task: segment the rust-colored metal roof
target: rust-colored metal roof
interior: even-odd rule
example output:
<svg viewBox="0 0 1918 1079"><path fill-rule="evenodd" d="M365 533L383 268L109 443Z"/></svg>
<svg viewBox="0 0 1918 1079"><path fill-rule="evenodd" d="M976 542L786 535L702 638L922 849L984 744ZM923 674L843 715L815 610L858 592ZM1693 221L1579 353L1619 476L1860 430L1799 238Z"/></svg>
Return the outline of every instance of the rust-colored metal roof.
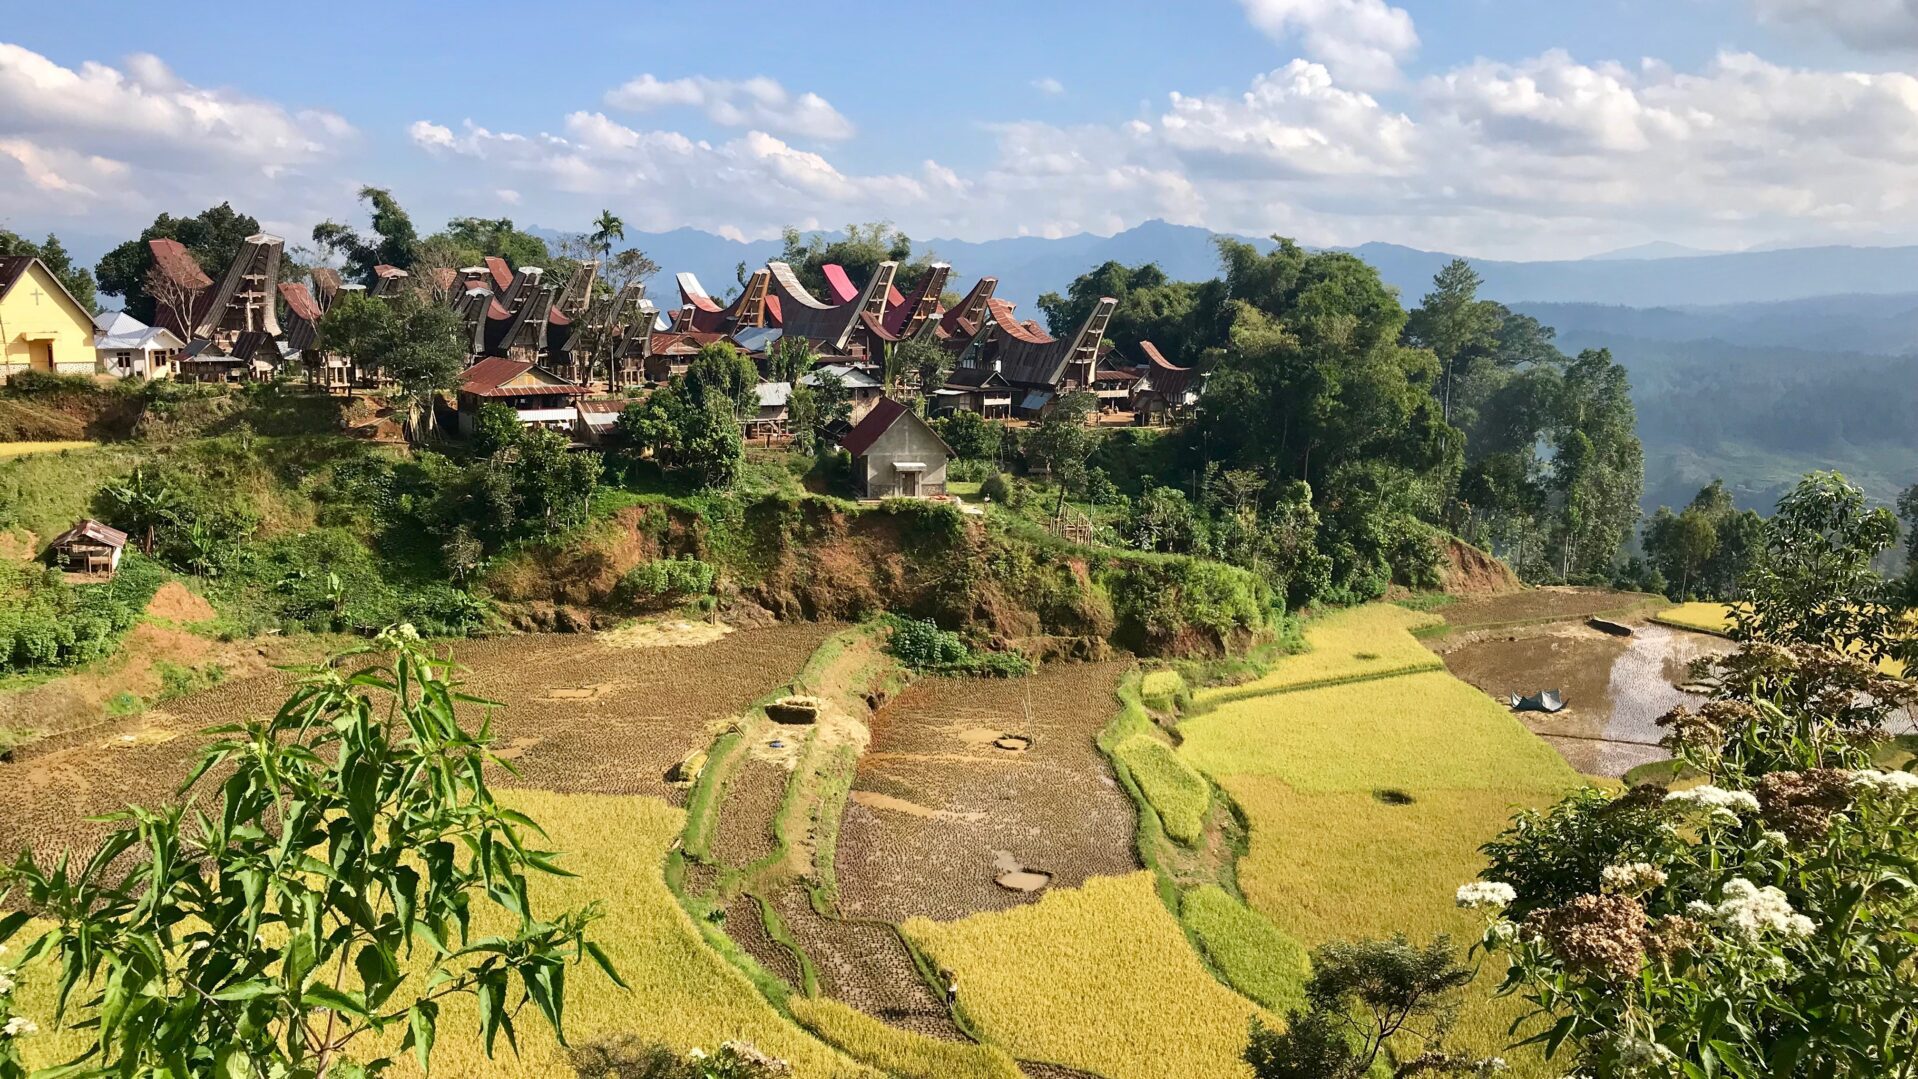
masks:
<svg viewBox="0 0 1918 1079"><path fill-rule="evenodd" d="M402 279L410 276L407 271L389 264L379 264L374 267L374 272L377 277L384 279Z"/></svg>
<svg viewBox="0 0 1918 1079"><path fill-rule="evenodd" d="M593 392L590 388L572 383L529 361L515 360L504 357L488 357L467 369L460 389L462 393L482 397L538 396L583 396ZM526 387L505 387L505 383L536 369L548 377L557 381L550 384Z"/></svg>
<svg viewBox="0 0 1918 1079"><path fill-rule="evenodd" d="M84 519L52 540L50 546L54 548L60 548L81 540L86 540L102 544L114 548L124 547L128 539L128 534L92 519Z"/></svg>
<svg viewBox="0 0 1918 1079"><path fill-rule="evenodd" d="M861 421L850 430L840 443L841 447L854 457L861 456L903 416L910 412L905 405L889 397L882 396Z"/></svg>
<svg viewBox="0 0 1918 1079"><path fill-rule="evenodd" d="M155 239L148 242L157 268L179 287L191 290L209 289L213 283L184 245L172 239Z"/></svg>
<svg viewBox="0 0 1918 1079"><path fill-rule="evenodd" d="M4 296L25 273L34 260L29 256L0 256L0 296Z"/></svg>
<svg viewBox="0 0 1918 1079"><path fill-rule="evenodd" d="M511 286L514 276L513 272L504 258L496 256L486 256L483 261L486 267L493 278L497 290L503 292Z"/></svg>
<svg viewBox="0 0 1918 1079"><path fill-rule="evenodd" d="M1140 376L1137 372L1129 370L1112 368L1099 368L1094 375L1094 381L1109 381L1128 382L1137 381Z"/></svg>
<svg viewBox="0 0 1918 1079"><path fill-rule="evenodd" d="M1013 305L1005 301L993 298L987 300L986 306L989 316L1002 332L1016 340L1034 344L1045 344L1053 342L1054 338L1040 330L1032 322L1022 322L1013 316Z"/></svg>
<svg viewBox="0 0 1918 1079"><path fill-rule="evenodd" d="M1147 375L1153 390L1167 394L1181 394L1189 387L1193 373L1192 369L1176 366L1167 361L1151 341L1140 341L1140 350L1148 361Z"/></svg>
<svg viewBox="0 0 1918 1079"><path fill-rule="evenodd" d="M308 322L316 322L323 316L318 303L303 283L295 282L283 282L278 285L278 290L293 315Z"/></svg>

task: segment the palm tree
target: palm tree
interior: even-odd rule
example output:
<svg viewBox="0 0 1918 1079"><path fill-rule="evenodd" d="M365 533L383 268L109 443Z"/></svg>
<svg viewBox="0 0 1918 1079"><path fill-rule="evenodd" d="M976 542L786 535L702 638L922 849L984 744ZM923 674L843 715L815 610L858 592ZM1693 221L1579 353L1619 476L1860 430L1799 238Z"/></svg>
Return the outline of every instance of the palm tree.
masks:
<svg viewBox="0 0 1918 1079"><path fill-rule="evenodd" d="M609 257L613 242L624 239L624 221L609 210L603 210L595 222L595 231L590 235L589 242L602 253L602 257Z"/></svg>

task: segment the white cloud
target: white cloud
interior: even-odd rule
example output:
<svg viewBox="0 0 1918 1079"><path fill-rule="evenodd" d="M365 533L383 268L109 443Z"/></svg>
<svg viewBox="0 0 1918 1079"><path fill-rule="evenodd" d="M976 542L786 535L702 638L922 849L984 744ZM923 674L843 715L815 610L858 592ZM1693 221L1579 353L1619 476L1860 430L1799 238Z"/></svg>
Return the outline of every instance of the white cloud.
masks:
<svg viewBox="0 0 1918 1079"><path fill-rule="evenodd" d="M517 206L522 200L522 195L515 189L505 188L495 190L495 196L503 203L510 206Z"/></svg>
<svg viewBox="0 0 1918 1079"><path fill-rule="evenodd" d="M1032 80L1031 85L1043 94L1055 96L1064 94L1066 89L1063 83L1055 77L1048 76Z"/></svg>
<svg viewBox="0 0 1918 1079"><path fill-rule="evenodd" d="M634 113L672 107L699 108L714 122L727 127L751 127L786 135L833 141L850 138L856 131L851 121L815 92L792 93L774 79L761 76L740 80L712 79L703 75L663 81L650 74L644 74L604 94L605 106Z"/></svg>
<svg viewBox="0 0 1918 1079"><path fill-rule="evenodd" d="M1783 24L1809 24L1819 26L1853 48L1865 51L1909 49L1918 46L1918 0L1752 0L1761 20Z"/></svg>
<svg viewBox="0 0 1918 1079"><path fill-rule="evenodd" d="M279 166L317 159L354 133L343 117L325 110L290 111L281 105L223 89L200 87L184 81L156 57L144 53L128 57L121 69L89 61L72 70L21 46L0 42L0 135L22 135L55 142L67 149L117 158L164 161L179 168L198 160L210 166Z"/></svg>
<svg viewBox="0 0 1918 1079"><path fill-rule="evenodd" d="M1249 90L1238 98L1171 96L1171 109L1161 119L1159 129L1165 142L1198 169L1308 176L1402 173L1411 162L1410 140L1416 126L1408 117L1385 109L1371 95L1338 87L1325 67L1297 59L1284 68L1257 77Z"/></svg>
<svg viewBox="0 0 1918 1079"><path fill-rule="evenodd" d="M1394 85L1399 79L1399 63L1417 51L1419 40L1411 14L1382 0L1239 0L1253 25L1277 42L1290 45L1296 38L1308 58L1322 63L1347 84L1363 88Z"/></svg>

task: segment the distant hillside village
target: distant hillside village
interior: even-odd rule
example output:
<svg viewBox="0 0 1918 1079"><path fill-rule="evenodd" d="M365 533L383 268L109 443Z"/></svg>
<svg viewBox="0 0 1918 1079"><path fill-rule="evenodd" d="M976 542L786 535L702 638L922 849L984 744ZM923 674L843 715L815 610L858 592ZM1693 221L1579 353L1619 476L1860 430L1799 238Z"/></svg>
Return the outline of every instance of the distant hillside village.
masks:
<svg viewBox="0 0 1918 1079"><path fill-rule="evenodd" d="M677 306L661 311L640 279L608 284L594 259L571 260L564 278L493 255L472 266L404 269L376 262L362 281L325 266L284 274L282 238L260 232L246 237L230 262L213 274L177 239L146 240L151 265L141 282L156 315L150 326L124 311L94 314L35 256L0 257L0 334L6 344L0 379L25 372L225 383L301 380L316 393L376 390L391 381L380 360L334 347L322 328L330 312L358 297L442 308L457 313L466 369L430 421L444 434L472 434L481 407L504 404L525 424L570 433L580 445L600 442L633 400L685 373L700 351L719 345L753 361L760 380L741 424L747 438L787 439L793 386L827 385L850 405L831 437L867 446L885 432L853 433L881 403L902 395L919 407L880 409L888 425L906 413L929 416L968 411L994 421L1041 419L1069 400L1107 423L1161 425L1176 421L1195 406L1202 381L1192 367L1171 363L1150 341L1122 356L1103 337L1117 301L1102 297L1071 331L1056 336L994 295L997 279L983 275L962 295L948 290L953 270L943 262L919 266L908 281L899 262L885 261L863 282L832 262L813 268L825 287L809 289L794 266L777 260L747 274L728 303L715 298L690 272L676 275ZM936 486L902 473L870 480L887 493L937 493Z"/></svg>

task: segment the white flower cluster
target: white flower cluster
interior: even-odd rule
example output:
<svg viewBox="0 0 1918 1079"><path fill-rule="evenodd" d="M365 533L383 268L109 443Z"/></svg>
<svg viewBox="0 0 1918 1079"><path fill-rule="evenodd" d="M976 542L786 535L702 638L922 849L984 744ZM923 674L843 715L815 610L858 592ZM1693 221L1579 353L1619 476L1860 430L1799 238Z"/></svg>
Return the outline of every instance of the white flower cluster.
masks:
<svg viewBox="0 0 1918 1079"><path fill-rule="evenodd" d="M4 1026L0 1026L0 1037L14 1038L27 1036L37 1033L39 1029L34 1021L24 1016L16 1016L7 1020Z"/></svg>
<svg viewBox="0 0 1918 1079"><path fill-rule="evenodd" d="M12 976L13 972L8 970L0 969L0 996L4 996L11 993L16 987L16 982Z"/></svg>
<svg viewBox="0 0 1918 1079"><path fill-rule="evenodd" d="M1632 1069L1647 1069L1657 1067L1675 1059L1677 1054L1660 1043L1636 1038L1625 1038L1618 1043L1618 1053L1621 1063Z"/></svg>
<svg viewBox="0 0 1918 1079"><path fill-rule="evenodd" d="M1811 936L1816 926L1808 917L1794 912L1785 893L1773 886L1760 887L1743 878L1733 878L1723 888L1725 899L1713 909L1718 920L1753 939L1768 931L1791 937L1801 938Z"/></svg>
<svg viewBox="0 0 1918 1079"><path fill-rule="evenodd" d="M1607 892L1629 895L1641 895L1663 885L1668 878L1665 872L1651 863L1637 862L1626 864L1610 866L1601 871L1601 888Z"/></svg>
<svg viewBox="0 0 1918 1079"><path fill-rule="evenodd" d="M1873 793L1893 798L1903 798L1918 795L1918 774L1900 771L1889 772L1868 769L1853 771L1850 776L1854 789L1866 793Z"/></svg>
<svg viewBox="0 0 1918 1079"><path fill-rule="evenodd" d="M1684 790L1672 792L1666 795L1664 801L1668 804L1711 811L1722 810L1733 815L1758 813L1760 808L1756 796L1746 791L1729 791L1710 784Z"/></svg>
<svg viewBox="0 0 1918 1079"><path fill-rule="evenodd" d="M1455 900L1458 907L1466 909L1502 909L1512 904L1516 899L1516 891L1511 885L1500 882L1470 882L1459 887L1456 892Z"/></svg>

